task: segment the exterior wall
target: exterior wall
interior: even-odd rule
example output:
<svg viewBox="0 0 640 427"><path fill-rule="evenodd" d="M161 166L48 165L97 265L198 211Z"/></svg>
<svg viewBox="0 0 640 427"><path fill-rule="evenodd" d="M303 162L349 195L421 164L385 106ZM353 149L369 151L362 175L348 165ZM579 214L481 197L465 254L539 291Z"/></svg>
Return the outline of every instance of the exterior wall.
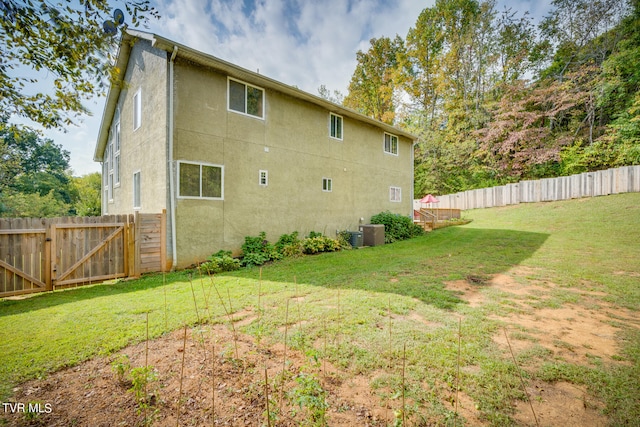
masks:
<svg viewBox="0 0 640 427"><path fill-rule="evenodd" d="M167 150L166 146L167 128L167 65L166 52L152 48L149 42L140 39L133 48L124 79L126 86L122 89L118 102L119 117L117 113L111 126L111 133L115 131L115 123L120 120L120 184L114 184L112 199L105 197L108 187L108 171L103 167L103 214L112 214L131 213L137 210L148 213L157 213L167 208ZM140 171L141 186L140 209L134 209L133 196L133 174ZM141 126L134 130L134 96L139 90L141 95Z"/></svg>
<svg viewBox="0 0 640 427"><path fill-rule="evenodd" d="M178 198L176 220L178 267L184 267L221 249L238 251L246 236L265 231L269 240L274 241L282 234L297 231L303 235L313 230L334 237L337 230L357 230L359 224L369 222L372 215L387 210L409 216L412 211L412 141L398 136L398 156L384 153L384 130L343 116L343 141L329 137L330 111L321 107L265 88L265 120L227 111L227 76L178 59L175 68L175 118L174 159L224 166L224 200L210 200ZM389 202L390 186L401 187L402 202ZM268 170L268 186L259 185L259 170ZM322 178L332 178L332 192L322 191Z"/></svg>

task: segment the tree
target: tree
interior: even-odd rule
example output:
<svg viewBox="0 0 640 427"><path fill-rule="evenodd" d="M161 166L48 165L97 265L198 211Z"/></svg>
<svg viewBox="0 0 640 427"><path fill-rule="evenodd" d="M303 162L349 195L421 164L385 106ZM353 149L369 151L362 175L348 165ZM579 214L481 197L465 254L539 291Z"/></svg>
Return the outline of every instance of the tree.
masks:
<svg viewBox="0 0 640 427"><path fill-rule="evenodd" d="M434 121L438 112L438 106L444 95L438 86L445 36L444 29L435 8L427 8L422 11L414 27L410 29L407 36L406 47L405 68L409 70L404 79L405 89L416 102L418 111L422 111L428 128Z"/></svg>
<svg viewBox="0 0 640 427"><path fill-rule="evenodd" d="M397 77L399 58L404 48L403 40L398 36L394 40L384 37L378 39L374 38L370 40L371 46L367 52L357 51L357 58L358 63L351 79L349 87L349 93L344 100L344 105L348 107L353 108L366 115L389 124L394 122L397 103L395 99L397 92Z"/></svg>
<svg viewBox="0 0 640 427"><path fill-rule="evenodd" d="M535 28L527 11L523 16L519 17L510 9L505 8L501 14L497 21L497 51L499 56L500 66L500 82L511 82L521 78L536 65L536 59L532 54L536 46L536 35Z"/></svg>
<svg viewBox="0 0 640 427"><path fill-rule="evenodd" d="M77 194L77 197L73 205L76 215L81 216L97 216L101 215L101 200L102 178L100 173L96 172L79 177L72 177L72 184Z"/></svg>
<svg viewBox="0 0 640 427"><path fill-rule="evenodd" d="M515 180L533 177L535 169L550 162L559 162L562 148L571 144L579 136L584 120L586 105L590 100L593 78L594 68L586 68L579 73L572 73L562 82L557 80L531 85L519 80L505 87L504 95L496 106L490 126L477 131L480 143L478 155L482 156L487 164L504 180Z"/></svg>
<svg viewBox="0 0 640 427"><path fill-rule="evenodd" d="M541 77L550 77L558 79L562 79L566 73L574 71L587 63L595 63L599 65L604 61L618 41L617 37L607 38L601 36L615 28L628 11L625 4L627 0L552 0L553 9L543 20L540 24L541 33L547 44L555 47L555 53L549 67L542 73Z"/></svg>
<svg viewBox="0 0 640 427"><path fill-rule="evenodd" d="M74 189L70 184L69 153L50 139L42 139L39 134L31 130L8 124L6 116L0 118L0 152L3 162L0 173L0 216L31 216L34 212L38 212L42 215L46 214L65 215L72 213L71 205L77 196ZM38 203L46 205L42 210L38 210Z"/></svg>
<svg viewBox="0 0 640 427"><path fill-rule="evenodd" d="M54 3L46 0L0 0L0 111L30 119L46 128L61 128L72 123L74 118L87 111L82 104L83 100L89 99L104 89L110 77L119 72L110 64L115 40L102 30L103 23L113 12L107 0L63 0ZM147 21L149 16L158 17L157 11L150 5L150 0L130 0L125 4L131 23L136 26ZM34 86L42 72L53 78L51 90L46 92Z"/></svg>
<svg viewBox="0 0 640 427"><path fill-rule="evenodd" d="M321 85L318 89L318 93L320 97L333 103L341 105L344 100L344 95L338 90L333 90L333 92L328 89L325 85Z"/></svg>

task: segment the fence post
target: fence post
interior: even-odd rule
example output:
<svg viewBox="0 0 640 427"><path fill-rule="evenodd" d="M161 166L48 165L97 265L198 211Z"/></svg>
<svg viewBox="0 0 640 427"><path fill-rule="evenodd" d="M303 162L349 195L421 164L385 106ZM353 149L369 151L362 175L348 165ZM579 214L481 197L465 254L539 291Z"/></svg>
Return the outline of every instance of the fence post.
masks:
<svg viewBox="0 0 640 427"><path fill-rule="evenodd" d="M134 231L133 235L134 245L133 261L134 273L134 277L139 277L141 268L140 246L141 226L141 219L138 211L136 211L134 215Z"/></svg>
<svg viewBox="0 0 640 427"><path fill-rule="evenodd" d="M124 220L123 239L123 272L126 278L130 276L129 249L130 233L130 227L129 218L128 215L125 222Z"/></svg>
<svg viewBox="0 0 640 427"><path fill-rule="evenodd" d="M52 230L53 224L48 224L50 225L46 228L44 246L44 257L43 264L44 282L46 286L47 291L53 291L52 280L52 266L51 261L52 239Z"/></svg>
<svg viewBox="0 0 640 427"><path fill-rule="evenodd" d="M51 239L49 247L49 256L50 264L48 268L49 269L51 288L53 290L57 276L57 237L56 224L52 223L49 228L50 236Z"/></svg>
<svg viewBox="0 0 640 427"><path fill-rule="evenodd" d="M160 243L161 247L160 248L161 268L162 272L167 271L167 250L166 243L167 226L166 209L163 209L161 214L160 233Z"/></svg>

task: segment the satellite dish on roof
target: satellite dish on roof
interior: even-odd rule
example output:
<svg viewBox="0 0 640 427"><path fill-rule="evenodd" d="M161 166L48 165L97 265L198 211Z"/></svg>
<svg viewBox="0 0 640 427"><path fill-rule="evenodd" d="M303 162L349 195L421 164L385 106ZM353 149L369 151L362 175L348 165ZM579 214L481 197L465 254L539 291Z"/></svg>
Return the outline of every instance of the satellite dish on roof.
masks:
<svg viewBox="0 0 640 427"><path fill-rule="evenodd" d="M108 20L103 23L103 29L105 33L111 35L115 35L117 32L117 28L116 24L112 21Z"/></svg>
<svg viewBox="0 0 640 427"><path fill-rule="evenodd" d="M111 35L115 35L117 32L117 27L123 24L125 19L124 12L120 9L115 9L113 13L113 20L108 20L103 23L103 29L106 34Z"/></svg>
<svg viewBox="0 0 640 427"><path fill-rule="evenodd" d="M113 15L114 21L116 26L124 23L124 15L123 11L119 9L115 9Z"/></svg>

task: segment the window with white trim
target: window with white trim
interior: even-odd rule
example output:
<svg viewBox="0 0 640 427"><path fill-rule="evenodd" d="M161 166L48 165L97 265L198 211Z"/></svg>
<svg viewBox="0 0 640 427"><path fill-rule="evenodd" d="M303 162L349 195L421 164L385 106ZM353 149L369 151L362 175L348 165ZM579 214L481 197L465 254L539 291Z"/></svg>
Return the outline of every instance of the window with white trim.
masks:
<svg viewBox="0 0 640 427"><path fill-rule="evenodd" d="M386 133L384 135L384 152L389 154L398 155L398 137L394 135Z"/></svg>
<svg viewBox="0 0 640 427"><path fill-rule="evenodd" d="M332 192L332 179L330 178L323 178L322 181L322 191L327 192Z"/></svg>
<svg viewBox="0 0 640 427"><path fill-rule="evenodd" d="M237 112L259 118L264 118L264 90L260 88L229 78L228 81L228 109Z"/></svg>
<svg viewBox="0 0 640 427"><path fill-rule="evenodd" d="M141 209L141 173L142 172L138 171L133 174L133 209Z"/></svg>
<svg viewBox="0 0 640 427"><path fill-rule="evenodd" d="M105 187L105 192L108 198L106 198L109 202L113 202L113 191L114 187L113 170L113 133L110 133L109 138L106 149L104 164L103 169L104 167Z"/></svg>
<svg viewBox="0 0 640 427"><path fill-rule="evenodd" d="M268 184L268 171L266 170L260 170L259 173L259 185L262 186L267 186Z"/></svg>
<svg viewBox="0 0 640 427"><path fill-rule="evenodd" d="M108 157L109 156L105 155L102 167L103 187L104 197L103 201L105 202L110 201L109 182L109 166Z"/></svg>
<svg viewBox="0 0 640 427"><path fill-rule="evenodd" d="M330 137L335 139L342 140L343 138L343 119L341 116L331 113L330 114Z"/></svg>
<svg viewBox="0 0 640 427"><path fill-rule="evenodd" d="M137 130L141 125L142 105L141 89L140 87L134 95L133 100L133 131Z"/></svg>
<svg viewBox="0 0 640 427"><path fill-rule="evenodd" d="M113 179L113 174L110 173L108 177L108 198L109 202L113 202L113 190L114 186Z"/></svg>
<svg viewBox="0 0 640 427"><path fill-rule="evenodd" d="M178 161L178 186L179 192L178 196L182 198L191 198L223 200L224 176L224 167L220 165L186 162Z"/></svg>
<svg viewBox="0 0 640 427"><path fill-rule="evenodd" d="M399 187L395 187L391 186L390 188L389 195L389 200L392 202L401 202L401 188Z"/></svg>
<svg viewBox="0 0 640 427"><path fill-rule="evenodd" d="M114 184L119 186L120 182L120 122L117 122L115 126L114 137L113 160L113 164Z"/></svg>

